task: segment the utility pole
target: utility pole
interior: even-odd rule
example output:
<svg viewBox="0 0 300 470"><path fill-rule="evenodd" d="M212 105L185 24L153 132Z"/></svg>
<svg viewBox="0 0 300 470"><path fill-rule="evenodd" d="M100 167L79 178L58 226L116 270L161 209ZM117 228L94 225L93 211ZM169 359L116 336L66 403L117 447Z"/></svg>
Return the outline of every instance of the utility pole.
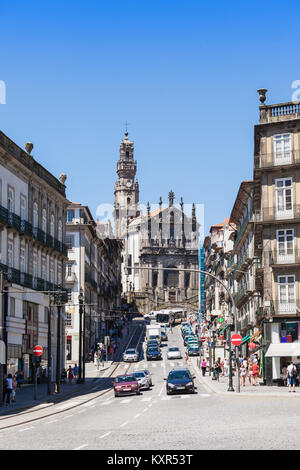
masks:
<svg viewBox="0 0 300 470"><path fill-rule="evenodd" d="M4 363L6 363L6 349L5 344L4 323L5 319L4 318L4 300L3 302L4 295L4 280L3 271L1 271L0 274L0 344L0 398L0 402L1 408L3 405L3 380L4 376L3 371L4 367Z"/></svg>
<svg viewBox="0 0 300 470"><path fill-rule="evenodd" d="M85 335L86 329L86 316L85 305L83 305L83 355L82 372L83 370L82 379L83 384L85 381L85 367L86 349L86 333Z"/></svg>

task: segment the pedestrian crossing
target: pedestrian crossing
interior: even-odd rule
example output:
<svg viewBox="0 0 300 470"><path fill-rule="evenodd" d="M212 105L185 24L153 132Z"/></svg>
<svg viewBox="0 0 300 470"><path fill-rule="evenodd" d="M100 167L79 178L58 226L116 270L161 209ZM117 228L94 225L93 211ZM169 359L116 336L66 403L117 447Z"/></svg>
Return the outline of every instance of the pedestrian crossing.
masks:
<svg viewBox="0 0 300 470"><path fill-rule="evenodd" d="M136 363L133 365L133 369L136 370L146 369L153 368L151 369L160 368L166 368L167 366L172 368L175 367L184 367L184 364L185 363L176 361L177 362L168 362L163 361L159 362L144 362Z"/></svg>
<svg viewBox="0 0 300 470"><path fill-rule="evenodd" d="M170 395L162 396L140 396L142 397L136 396L132 396L121 399L122 400L113 398L105 401L100 404L100 406L108 406L114 404L127 405L135 400L135 402L139 401L145 403L145 402L149 403L149 407L151 403L151 402L164 401L168 401L176 399L189 400L200 396L201 397L208 397L212 396L208 394L203 394L193 395L191 394L187 395L181 394L183 395L176 395L168 396Z"/></svg>

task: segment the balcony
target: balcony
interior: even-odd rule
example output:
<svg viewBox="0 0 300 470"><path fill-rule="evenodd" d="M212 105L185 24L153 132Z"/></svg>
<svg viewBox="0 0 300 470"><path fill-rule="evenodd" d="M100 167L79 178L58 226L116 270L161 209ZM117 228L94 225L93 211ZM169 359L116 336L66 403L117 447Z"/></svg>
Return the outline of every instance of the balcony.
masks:
<svg viewBox="0 0 300 470"><path fill-rule="evenodd" d="M271 311L273 315L299 315L300 311L300 300L292 300L284 302L282 301L276 300L272 300L271 303Z"/></svg>
<svg viewBox="0 0 300 470"><path fill-rule="evenodd" d="M252 281L250 282L248 282L240 288L239 288L237 293L235 296L234 300L236 305L240 305L245 302L249 295L251 295L255 289L254 288L254 282Z"/></svg>
<svg viewBox="0 0 300 470"><path fill-rule="evenodd" d="M289 220L300 219L300 205L298 204L285 209L280 209L275 206L264 208L262 210L255 213L255 222L274 222L280 220Z"/></svg>
<svg viewBox="0 0 300 470"><path fill-rule="evenodd" d="M253 221L252 217L245 217L236 233L236 237L234 243L234 248L236 248L246 229L249 223L250 223Z"/></svg>
<svg viewBox="0 0 300 470"><path fill-rule="evenodd" d="M274 152L262 154L255 156L254 165L255 169L266 168L272 168L272 167L296 164L300 164L300 149L294 149L296 150L291 150L280 152Z"/></svg>
<svg viewBox="0 0 300 470"><path fill-rule="evenodd" d="M16 269L0 263L0 269L3 273L8 282L14 283L34 290L43 291L53 291L59 289L58 285L37 277L35 277L30 274L22 272Z"/></svg>
<svg viewBox="0 0 300 470"><path fill-rule="evenodd" d="M277 250L272 250L274 251L269 251L269 264L272 265L277 265L296 264L300 264L300 250L294 250L293 252L289 253L282 253Z"/></svg>
<svg viewBox="0 0 300 470"><path fill-rule="evenodd" d="M288 102L284 103L271 105L265 106L267 105L260 105L260 124L264 123L277 122L291 120L300 118L300 103L294 102Z"/></svg>

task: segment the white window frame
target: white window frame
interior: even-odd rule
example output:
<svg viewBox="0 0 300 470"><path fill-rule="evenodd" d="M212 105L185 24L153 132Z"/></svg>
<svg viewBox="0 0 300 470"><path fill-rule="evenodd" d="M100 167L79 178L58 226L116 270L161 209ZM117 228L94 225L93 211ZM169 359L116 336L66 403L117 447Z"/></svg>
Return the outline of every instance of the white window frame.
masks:
<svg viewBox="0 0 300 470"><path fill-rule="evenodd" d="M294 229L287 228L289 229L280 229L276 230L276 236L277 258L277 263L283 264L286 263L294 263L295 261L295 238ZM288 237L292 237L292 250L293 251L289 250L288 243L289 242ZM283 243L283 253L280 253L281 249L281 245L279 245ZM285 240L279 240L282 236ZM287 233L290 232L292 233Z"/></svg>
<svg viewBox="0 0 300 470"><path fill-rule="evenodd" d="M296 277L293 273L288 275L277 275L278 291L278 309L280 313L296 313ZM282 301L282 292L281 287L285 285L285 296L288 301ZM289 286L293 285L293 296L290 295L291 291ZM280 282L280 279L284 279L284 282ZM293 282L288 278L293 279Z"/></svg>
<svg viewBox="0 0 300 470"><path fill-rule="evenodd" d="M273 135L273 141L274 161L274 165L279 165L288 164L292 163L292 134L291 133L287 133L283 134ZM287 150L285 147L286 139L288 136L289 144ZM283 147L280 151L278 148L278 143L279 144Z"/></svg>
<svg viewBox="0 0 300 470"><path fill-rule="evenodd" d="M8 239L7 246L7 263L8 267L13 268L14 268L14 245L13 241L9 240Z"/></svg>
<svg viewBox="0 0 300 470"><path fill-rule="evenodd" d="M20 213L21 221L23 221L27 220L27 200L26 196L25 196L21 194L20 197Z"/></svg>
<svg viewBox="0 0 300 470"><path fill-rule="evenodd" d="M15 192L14 188L8 185L7 192L7 208L9 213L14 213L15 203Z"/></svg>
<svg viewBox="0 0 300 470"><path fill-rule="evenodd" d="M293 218L293 205L294 207L293 200L293 177L286 177L284 178L279 178L275 179L275 203L276 219L280 219ZM291 207L290 209L286 209L286 204L287 206L286 200L287 196L286 195L287 190L291 190ZM283 191L283 195L282 196L284 204L284 208L283 209L279 209L279 191ZM285 186L285 182L290 180L291 181L291 185L289 186ZM283 184L282 186L278 186L278 185L281 181Z"/></svg>

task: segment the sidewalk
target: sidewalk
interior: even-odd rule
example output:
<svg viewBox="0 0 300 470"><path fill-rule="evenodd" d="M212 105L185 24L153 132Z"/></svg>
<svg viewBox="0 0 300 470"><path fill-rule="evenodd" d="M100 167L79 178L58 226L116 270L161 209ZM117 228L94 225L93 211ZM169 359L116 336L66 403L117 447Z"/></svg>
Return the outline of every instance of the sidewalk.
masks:
<svg viewBox="0 0 300 470"><path fill-rule="evenodd" d="M98 370L94 363L95 362L85 362L85 384L77 384L74 378L71 385L66 378L66 383L60 383L60 392L55 395L55 384L51 383L51 395L48 394L48 383L37 384L37 400L34 400L34 384L24 384L16 393L16 402L12 403L8 406L4 403L2 408L0 405L0 418L20 412L30 408L33 408L42 403L55 403L68 398L73 395L86 393L90 386L98 379L108 377L112 369L113 361L109 360L104 362L104 367L100 366ZM123 336L121 340L120 346L116 352L114 358L115 362L119 362L122 355L123 350L126 346L132 332L131 328L128 336L126 333L126 326L123 331Z"/></svg>
<svg viewBox="0 0 300 470"><path fill-rule="evenodd" d="M249 384L248 377L245 386L240 386L240 393L237 392L236 376L233 376L233 384L234 392L228 392L229 377L220 377L219 381L212 380L213 374L212 372L210 377L207 370L204 378L202 375L202 370L198 366L198 357L191 357L189 360L189 365L192 365L201 384L205 386L210 393L238 396L270 396L294 398L296 397L300 398L300 387L296 387L295 392L289 393L289 387L280 386L282 387L274 386L267 386L263 384L262 380L258 380L258 385L254 386Z"/></svg>

